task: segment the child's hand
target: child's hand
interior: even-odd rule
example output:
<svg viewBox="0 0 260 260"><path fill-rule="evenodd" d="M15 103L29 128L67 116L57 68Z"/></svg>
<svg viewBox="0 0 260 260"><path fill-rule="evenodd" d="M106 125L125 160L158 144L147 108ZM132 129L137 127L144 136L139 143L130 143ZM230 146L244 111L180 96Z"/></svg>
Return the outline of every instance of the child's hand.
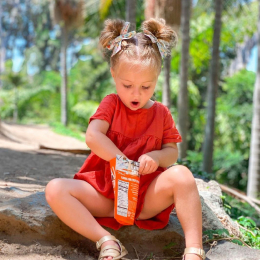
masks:
<svg viewBox="0 0 260 260"><path fill-rule="evenodd" d="M146 154L144 154L139 157L138 162L140 162L139 171L140 174L142 175L151 173L156 171L159 165L159 163L158 159L148 153Z"/></svg>

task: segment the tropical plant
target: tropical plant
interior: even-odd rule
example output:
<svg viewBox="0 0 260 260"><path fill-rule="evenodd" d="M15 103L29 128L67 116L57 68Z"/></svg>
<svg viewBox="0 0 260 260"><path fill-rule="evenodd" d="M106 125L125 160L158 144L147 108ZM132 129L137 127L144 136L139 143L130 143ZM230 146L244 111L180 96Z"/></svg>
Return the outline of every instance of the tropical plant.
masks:
<svg viewBox="0 0 260 260"><path fill-rule="evenodd" d="M61 29L61 41L62 45L61 50L61 72L62 76L61 95L61 121L64 125L68 125L68 115L67 92L67 49L70 39L75 32L74 30L83 24L84 14L84 0L55 0L50 2L52 18L54 22L60 25Z"/></svg>

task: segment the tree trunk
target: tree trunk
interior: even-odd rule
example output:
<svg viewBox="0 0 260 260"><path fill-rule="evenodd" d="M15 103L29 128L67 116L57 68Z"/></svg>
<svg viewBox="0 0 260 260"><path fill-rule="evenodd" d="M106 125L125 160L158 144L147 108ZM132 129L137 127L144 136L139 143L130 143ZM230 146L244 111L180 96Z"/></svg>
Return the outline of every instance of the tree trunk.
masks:
<svg viewBox="0 0 260 260"><path fill-rule="evenodd" d="M211 64L210 65L209 80L207 92L207 121L205 131L205 138L203 148L203 170L207 172L211 172L213 164L213 151L214 137L215 115L215 111L217 91L218 87L219 67L219 52L221 29L221 19L223 4L223 0L215 0L215 8L216 12L215 15L214 30L213 43Z"/></svg>
<svg viewBox="0 0 260 260"><path fill-rule="evenodd" d="M248 178L247 191L247 196L254 198L260 197L260 2L258 1L259 5L258 24L257 40L258 44L258 56L257 71L257 75L255 85L253 103L253 115L251 135L250 153L249 166Z"/></svg>
<svg viewBox="0 0 260 260"><path fill-rule="evenodd" d="M127 0L126 3L126 21L130 22L130 26L129 31L135 30L136 28L136 0Z"/></svg>
<svg viewBox="0 0 260 260"><path fill-rule="evenodd" d="M162 0L158 1L155 1L155 6L154 4L155 9L154 13L156 18L164 18L167 24L171 26L177 32L178 32L180 24L181 2L180 0L174 0L176 1L168 0ZM170 82L170 76L171 60L171 56L168 57L164 59L164 81L162 93L162 103L169 108L171 107Z"/></svg>
<svg viewBox="0 0 260 260"><path fill-rule="evenodd" d="M61 74L62 78L61 87L61 123L65 126L67 126L68 122L68 110L67 91L67 56L66 56L68 41L68 34L67 29L68 28L64 27L62 29L62 37L61 56Z"/></svg>
<svg viewBox="0 0 260 260"><path fill-rule="evenodd" d="M145 0L145 19L147 20L151 18L154 18L155 16L155 5L156 1L154 0Z"/></svg>
<svg viewBox="0 0 260 260"><path fill-rule="evenodd" d="M183 1L181 16L181 26L182 48L181 52L180 77L180 87L178 97L178 129L182 137L182 141L179 145L179 158L184 159L187 155L187 150L188 146L187 141L187 137L189 122L189 117L188 113L189 111L188 88L188 71L189 55L190 37L189 33L190 27L191 0Z"/></svg>
<svg viewBox="0 0 260 260"><path fill-rule="evenodd" d="M167 56L164 60L164 81L162 95L162 103L170 109L171 105L170 94L170 74L171 60L171 56Z"/></svg>

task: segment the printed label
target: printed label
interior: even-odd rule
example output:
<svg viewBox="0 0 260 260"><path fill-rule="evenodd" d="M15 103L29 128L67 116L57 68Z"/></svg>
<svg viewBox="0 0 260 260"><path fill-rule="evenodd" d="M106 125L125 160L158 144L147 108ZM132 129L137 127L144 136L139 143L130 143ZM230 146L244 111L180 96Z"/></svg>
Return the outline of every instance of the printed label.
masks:
<svg viewBox="0 0 260 260"><path fill-rule="evenodd" d="M125 157L117 155L115 158L110 161L110 165L112 182L114 190L115 200L114 216L117 221L122 224L127 225L133 225L134 221L137 203L138 197L139 186L140 178L138 171L139 171L139 162L134 161L130 160Z"/></svg>

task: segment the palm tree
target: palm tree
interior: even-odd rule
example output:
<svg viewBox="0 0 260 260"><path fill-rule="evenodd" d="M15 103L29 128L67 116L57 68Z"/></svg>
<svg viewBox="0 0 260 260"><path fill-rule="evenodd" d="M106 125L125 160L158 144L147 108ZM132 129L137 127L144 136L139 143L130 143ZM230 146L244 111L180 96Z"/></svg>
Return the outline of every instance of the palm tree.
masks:
<svg viewBox="0 0 260 260"><path fill-rule="evenodd" d="M60 25L61 29L61 44L62 42L61 51L61 73L62 77L61 90L61 121L63 125L68 125L68 117L67 84L67 57L66 52L67 54L67 48L71 37L75 29L79 27L83 23L84 19L84 0L53 0L50 5L51 9L52 18L54 22Z"/></svg>
<svg viewBox="0 0 260 260"><path fill-rule="evenodd" d="M253 118L252 122L251 141L250 149L249 170L248 176L247 195L250 197L255 198L259 197L260 193L260 130L259 132L260 126L260 2L259 4L258 29L258 54L257 75L255 85L254 95L253 102Z"/></svg>
<svg viewBox="0 0 260 260"><path fill-rule="evenodd" d="M146 0L145 3L145 18L148 19L152 17L155 17L155 4L156 0Z"/></svg>
<svg viewBox="0 0 260 260"><path fill-rule="evenodd" d="M136 0L126 0L126 21L130 22L130 26L129 31L137 29L136 28Z"/></svg>
<svg viewBox="0 0 260 260"><path fill-rule="evenodd" d="M191 1L192 0L183 1L183 3L181 10L181 29L182 47L181 52L180 75L180 88L178 96L178 129L182 137L182 141L179 145L179 157L182 159L187 156L187 150L188 146L187 139L188 128L189 118L189 111L188 88L187 84L188 80L188 71L189 53L190 37L189 33L190 25Z"/></svg>
<svg viewBox="0 0 260 260"><path fill-rule="evenodd" d="M210 67L208 88L207 91L207 121L205 131L205 137L203 147L203 170L207 172L211 172L213 163L213 146L214 136L215 116L216 98L218 86L219 68L219 49L220 43L221 25L221 18L223 6L223 0L215 0L215 10L216 10L215 14L214 31L212 53L212 57Z"/></svg>
<svg viewBox="0 0 260 260"><path fill-rule="evenodd" d="M144 18L148 19L152 17L160 18L164 18L165 19L167 24L173 27L174 30L178 33L180 25L181 9L181 0L160 0L156 1L152 0L150 3L150 0L146 0L145 5L148 9L145 13L146 17ZM163 92L162 103L168 107L170 109L171 105L170 90L170 72L171 60L171 56L169 56L165 58L164 63L164 77ZM154 8L153 12L152 8Z"/></svg>

